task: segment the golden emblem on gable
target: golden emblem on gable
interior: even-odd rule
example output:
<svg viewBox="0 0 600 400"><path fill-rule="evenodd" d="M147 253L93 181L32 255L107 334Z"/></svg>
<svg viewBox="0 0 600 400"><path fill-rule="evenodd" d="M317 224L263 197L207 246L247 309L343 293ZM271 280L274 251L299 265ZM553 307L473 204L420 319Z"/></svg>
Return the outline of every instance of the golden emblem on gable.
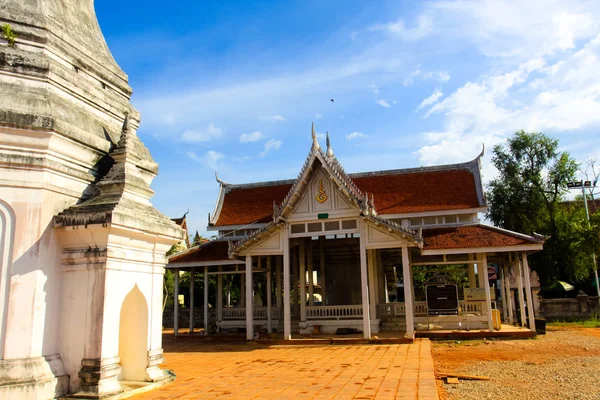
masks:
<svg viewBox="0 0 600 400"><path fill-rule="evenodd" d="M320 203L325 203L323 202L327 201L328 197L323 186L322 180L319 181L319 186L318 193L316 196L316 200Z"/></svg>

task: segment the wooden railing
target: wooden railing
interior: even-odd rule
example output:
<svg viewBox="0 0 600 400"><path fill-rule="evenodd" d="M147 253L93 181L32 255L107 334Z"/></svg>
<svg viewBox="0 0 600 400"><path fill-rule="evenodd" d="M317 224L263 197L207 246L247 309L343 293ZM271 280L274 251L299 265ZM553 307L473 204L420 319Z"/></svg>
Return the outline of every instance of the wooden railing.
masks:
<svg viewBox="0 0 600 400"><path fill-rule="evenodd" d="M236 307L230 308L223 308L222 316L223 320L229 320L246 319L246 308ZM267 307L253 307L253 319L262 319L266 320L268 315L268 311ZM271 315L272 319L279 319L280 311L278 307L271 307Z"/></svg>
<svg viewBox="0 0 600 400"><path fill-rule="evenodd" d="M380 316L404 316L406 310L404 302L393 302L395 303L379 304ZM484 307L485 303L478 301L460 301L459 304L463 313L476 314L483 314ZM414 316L427 316L427 309L426 302L415 302L414 307Z"/></svg>
<svg viewBox="0 0 600 400"><path fill-rule="evenodd" d="M363 312L363 305L343 305L339 306L306 306L306 313L307 319L339 319L362 318Z"/></svg>

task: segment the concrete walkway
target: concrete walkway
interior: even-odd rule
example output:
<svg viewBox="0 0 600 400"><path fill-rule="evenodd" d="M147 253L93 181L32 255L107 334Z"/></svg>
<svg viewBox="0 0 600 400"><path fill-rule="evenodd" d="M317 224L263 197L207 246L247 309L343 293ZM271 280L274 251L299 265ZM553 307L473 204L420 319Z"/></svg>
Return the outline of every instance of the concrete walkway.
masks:
<svg viewBox="0 0 600 400"><path fill-rule="evenodd" d="M174 370L177 375L175 383L132 398L137 399L347 399L437 399L431 347L429 339L416 339L413 344L288 346L270 346L206 342L199 338L165 336L165 368Z"/></svg>

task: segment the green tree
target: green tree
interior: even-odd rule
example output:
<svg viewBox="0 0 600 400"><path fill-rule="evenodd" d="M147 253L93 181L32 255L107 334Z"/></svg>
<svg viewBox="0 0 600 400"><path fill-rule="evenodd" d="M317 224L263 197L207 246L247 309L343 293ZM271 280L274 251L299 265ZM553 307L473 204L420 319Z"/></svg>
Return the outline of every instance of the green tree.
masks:
<svg viewBox="0 0 600 400"><path fill-rule="evenodd" d="M505 145L495 145L492 161L499 172L499 176L488 184L487 197L490 205L487 216L496 226L511 230L530 234L535 232L549 236L542 252L535 253L531 258L531 267L539 274L542 285L548 285L559 279L574 282L581 282L588 278L592 268L591 251L594 246L590 229L580 208L565 206L566 182L573 179L579 167L575 160L566 152L558 152L558 140L550 138L540 133L527 133L519 130Z"/></svg>

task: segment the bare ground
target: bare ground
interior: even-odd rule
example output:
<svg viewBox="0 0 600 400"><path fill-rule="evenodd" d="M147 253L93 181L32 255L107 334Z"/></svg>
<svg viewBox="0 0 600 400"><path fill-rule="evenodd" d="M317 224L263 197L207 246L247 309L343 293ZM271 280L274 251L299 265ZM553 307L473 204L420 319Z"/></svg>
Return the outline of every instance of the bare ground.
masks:
<svg viewBox="0 0 600 400"><path fill-rule="evenodd" d="M600 328L551 328L548 333L529 340L495 340L451 342L436 342L433 347L434 363L437 373L450 371L464 374L490 376L490 381L462 381L457 385L449 385L437 379L439 399L548 399L600 399Z"/></svg>

